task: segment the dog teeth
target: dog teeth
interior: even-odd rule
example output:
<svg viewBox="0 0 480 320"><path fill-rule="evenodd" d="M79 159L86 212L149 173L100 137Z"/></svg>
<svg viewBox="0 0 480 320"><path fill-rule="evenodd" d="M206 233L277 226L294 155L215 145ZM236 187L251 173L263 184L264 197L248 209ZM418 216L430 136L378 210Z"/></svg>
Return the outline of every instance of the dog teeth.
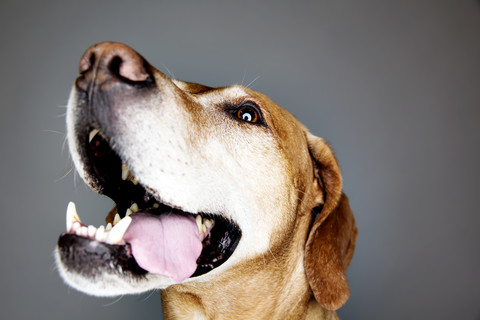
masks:
<svg viewBox="0 0 480 320"><path fill-rule="evenodd" d="M129 209L133 212L131 213L135 213L139 211L139 208L137 203L133 203Z"/></svg>
<svg viewBox="0 0 480 320"><path fill-rule="evenodd" d="M125 163L122 163L121 168L121 179L124 181L130 181L135 185L137 185L139 183L137 179L134 177L132 173L128 167Z"/></svg>
<svg viewBox="0 0 480 320"><path fill-rule="evenodd" d="M97 231L96 227L92 226L94 225L89 225L87 229L88 233L88 237L90 238L94 238Z"/></svg>
<svg viewBox="0 0 480 320"><path fill-rule="evenodd" d="M120 222L121 220L121 218L119 214L117 214L119 213L115 214L113 221L113 226L114 226Z"/></svg>
<svg viewBox="0 0 480 320"><path fill-rule="evenodd" d="M103 242L106 240L106 235L105 228L102 224L97 230L95 235L95 239L98 241Z"/></svg>
<svg viewBox="0 0 480 320"><path fill-rule="evenodd" d="M89 144L93 139L99 132L99 130L97 129L92 129L94 130L90 131L89 136Z"/></svg>
<svg viewBox="0 0 480 320"><path fill-rule="evenodd" d="M132 222L132 218L128 216L122 219L120 217L118 213L115 216L113 226L112 223L108 223L107 226L101 226L97 228L92 225L87 226L83 225L79 217L74 202L69 202L66 213L66 224L67 232L76 235L111 244L123 244L123 237L131 222ZM138 211L138 204L136 208ZM131 206L135 209L135 206Z"/></svg>
<svg viewBox="0 0 480 320"><path fill-rule="evenodd" d="M206 219L204 223L204 224L206 227L207 228L211 228L213 225L213 221L209 219Z"/></svg>
<svg viewBox="0 0 480 320"><path fill-rule="evenodd" d="M81 223L77 222L74 222L71 228L72 229L67 230L68 232L73 233L77 233L77 232L82 226L81 227Z"/></svg>
<svg viewBox="0 0 480 320"><path fill-rule="evenodd" d="M86 226L82 226L82 228L81 226L77 232L77 234L81 236L86 237L88 236L88 228Z"/></svg>
<svg viewBox="0 0 480 320"><path fill-rule="evenodd" d="M129 179L129 181L131 181L134 185L138 185L139 181L138 183L138 179L137 181L136 179L132 174Z"/></svg>
<svg viewBox="0 0 480 320"><path fill-rule="evenodd" d="M202 217L199 215L197 215L195 219L196 221L196 223L200 233L201 233L203 229L202 226Z"/></svg>
<svg viewBox="0 0 480 320"><path fill-rule="evenodd" d="M125 214L126 216L130 216L130 215L139 211L139 208L137 203L133 203L130 208L126 209L126 213Z"/></svg>
<svg viewBox="0 0 480 320"><path fill-rule="evenodd" d="M106 237L106 242L113 244L118 244L122 243L122 240L125 233L129 226L132 221L132 217L125 217L112 228L108 233Z"/></svg>
<svg viewBox="0 0 480 320"><path fill-rule="evenodd" d="M109 222L106 226L99 226L98 228L92 225L87 226L83 225L79 217L74 203L70 202L67 207L66 214L66 229L68 233L74 234L101 242L105 242L109 244L123 244L123 237L132 221L131 214L139 211L138 204L134 203L126 211L126 216L122 219L118 213L114 215L113 224ZM214 220L200 217L198 214L195 219L199 232L202 238L206 237L208 233L214 226Z"/></svg>
<svg viewBox="0 0 480 320"><path fill-rule="evenodd" d="M70 202L67 207L66 216L66 227L67 231L70 231L72 228L75 222L81 223L81 221L77 213L75 203L71 202Z"/></svg>
<svg viewBox="0 0 480 320"><path fill-rule="evenodd" d="M125 163L122 163L121 170L122 170L121 175L121 177L123 181L127 180L131 174L130 170L129 169Z"/></svg>
<svg viewBox="0 0 480 320"><path fill-rule="evenodd" d="M210 230L213 226L214 225L214 221L210 219L204 219L199 215L198 214L195 218L196 223L200 234L205 233Z"/></svg>

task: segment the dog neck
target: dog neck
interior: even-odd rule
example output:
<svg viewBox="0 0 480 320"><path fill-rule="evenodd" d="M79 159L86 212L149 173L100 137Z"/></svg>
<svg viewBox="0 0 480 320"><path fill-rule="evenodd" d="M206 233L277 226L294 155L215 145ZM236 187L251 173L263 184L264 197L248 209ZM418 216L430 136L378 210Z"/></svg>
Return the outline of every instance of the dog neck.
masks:
<svg viewBox="0 0 480 320"><path fill-rule="evenodd" d="M199 283L192 285L178 285L170 287L162 291L162 304L165 319L195 319L199 320L216 319L295 319L338 319L336 312L323 309L316 301L307 286L288 287L280 286L276 280L282 281L279 276L266 283L265 278L256 277L249 279L240 279L232 280L228 283L217 282L213 284ZM291 283L300 284L293 279Z"/></svg>
<svg viewBox="0 0 480 320"><path fill-rule="evenodd" d="M289 281L281 276L279 270L275 270L273 278L269 268L269 277L264 270L257 270L255 275L249 278L241 276L229 279L221 278L212 283L208 282L188 283L170 287L162 292L162 302L165 319L236 319L240 318L245 319L302 319L296 315L306 314L311 295L305 282L302 290L297 283L307 281L302 279L294 279L294 277ZM290 286L295 283L295 287Z"/></svg>
<svg viewBox="0 0 480 320"><path fill-rule="evenodd" d="M217 274L213 281L189 282L169 287L162 291L162 305L165 319L328 319L337 319L336 313L322 308L313 297L305 275L303 249L294 247L304 243L300 238L306 237L300 233L296 233L288 242L284 242L267 254L236 266L222 274ZM302 223L308 223L305 219Z"/></svg>

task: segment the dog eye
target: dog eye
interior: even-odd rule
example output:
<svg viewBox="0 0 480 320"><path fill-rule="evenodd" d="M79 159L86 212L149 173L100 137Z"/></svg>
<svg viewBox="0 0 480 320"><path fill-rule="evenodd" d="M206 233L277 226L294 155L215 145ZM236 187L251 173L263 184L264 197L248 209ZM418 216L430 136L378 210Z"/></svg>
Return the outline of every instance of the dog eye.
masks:
<svg viewBox="0 0 480 320"><path fill-rule="evenodd" d="M259 111L253 106L248 105L244 105L244 106L239 107L236 112L236 116L241 120L245 121L246 122L256 123L258 122L260 117L259 115Z"/></svg>

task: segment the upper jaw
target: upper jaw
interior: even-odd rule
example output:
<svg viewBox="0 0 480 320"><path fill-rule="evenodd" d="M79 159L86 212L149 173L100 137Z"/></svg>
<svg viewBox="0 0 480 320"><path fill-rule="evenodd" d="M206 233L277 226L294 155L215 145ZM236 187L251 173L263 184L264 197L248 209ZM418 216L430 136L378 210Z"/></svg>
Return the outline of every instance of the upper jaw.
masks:
<svg viewBox="0 0 480 320"><path fill-rule="evenodd" d="M145 212L151 215L160 216L164 213L193 216L196 220L200 237L203 242L202 253L197 261L198 265L192 277L200 276L219 266L229 259L240 240L241 232L238 226L233 221L223 218L221 213L217 214L205 212L184 212L181 204L167 203L159 196L160 192L142 184L142 178L138 178L134 175L126 162L120 158L100 128L95 128L77 134L74 139L76 147L72 153L78 167L83 173L84 180L97 192L111 197L117 205L106 218L107 225L98 227L84 225L70 204L67 213L67 232L60 237L57 250L58 260L64 267L66 278L72 279L79 278L71 274L84 274L86 270L79 269L71 263L80 256L88 265L103 264L97 260L98 250L109 252L110 262L104 262L103 272L121 277L128 277L142 279L149 273L137 264L132 254L129 241L124 241L123 237L131 222L129 215L136 212ZM167 279L159 282L160 286L171 281ZM92 247L91 251L80 249L86 246ZM160 275L154 274L155 279L165 279ZM88 257L89 252L93 253L92 257ZM79 283L70 283L75 287Z"/></svg>

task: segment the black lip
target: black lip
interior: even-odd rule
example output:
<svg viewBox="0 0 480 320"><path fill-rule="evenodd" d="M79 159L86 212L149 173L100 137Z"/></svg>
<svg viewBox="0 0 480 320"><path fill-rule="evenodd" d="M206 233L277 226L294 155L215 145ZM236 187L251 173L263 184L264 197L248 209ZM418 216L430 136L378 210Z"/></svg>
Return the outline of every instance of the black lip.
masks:
<svg viewBox="0 0 480 320"><path fill-rule="evenodd" d="M138 204L141 211L154 215L160 215L167 212L171 214L190 215L194 214L171 207L155 198L148 189L140 184L134 184L130 181L121 180L121 170L122 160L110 146L107 140L99 133L90 141L87 133L81 141L85 141L86 148L82 151L85 167L98 192L111 198L116 204L118 213L123 217L127 209L134 203ZM131 254L129 244L123 245L113 245L72 234L66 233L60 236L58 243L61 259L68 268L84 274L95 274L95 270L116 269L104 267L112 262L114 266L133 276L140 277L148 272L139 266ZM202 252L197 261L197 268L192 277L200 276L225 263L233 253L241 238L240 228L233 222L215 214L207 213L198 213L204 218L213 219L215 223L210 235L204 239Z"/></svg>
<svg viewBox="0 0 480 320"><path fill-rule="evenodd" d="M130 249L128 245L112 245L105 243L94 241L87 238L68 233L64 233L59 237L57 245L60 257L65 267L69 270L87 277L93 277L101 275L102 271L106 271L121 274L129 273L131 276L139 278L148 273L138 265L131 254Z"/></svg>

